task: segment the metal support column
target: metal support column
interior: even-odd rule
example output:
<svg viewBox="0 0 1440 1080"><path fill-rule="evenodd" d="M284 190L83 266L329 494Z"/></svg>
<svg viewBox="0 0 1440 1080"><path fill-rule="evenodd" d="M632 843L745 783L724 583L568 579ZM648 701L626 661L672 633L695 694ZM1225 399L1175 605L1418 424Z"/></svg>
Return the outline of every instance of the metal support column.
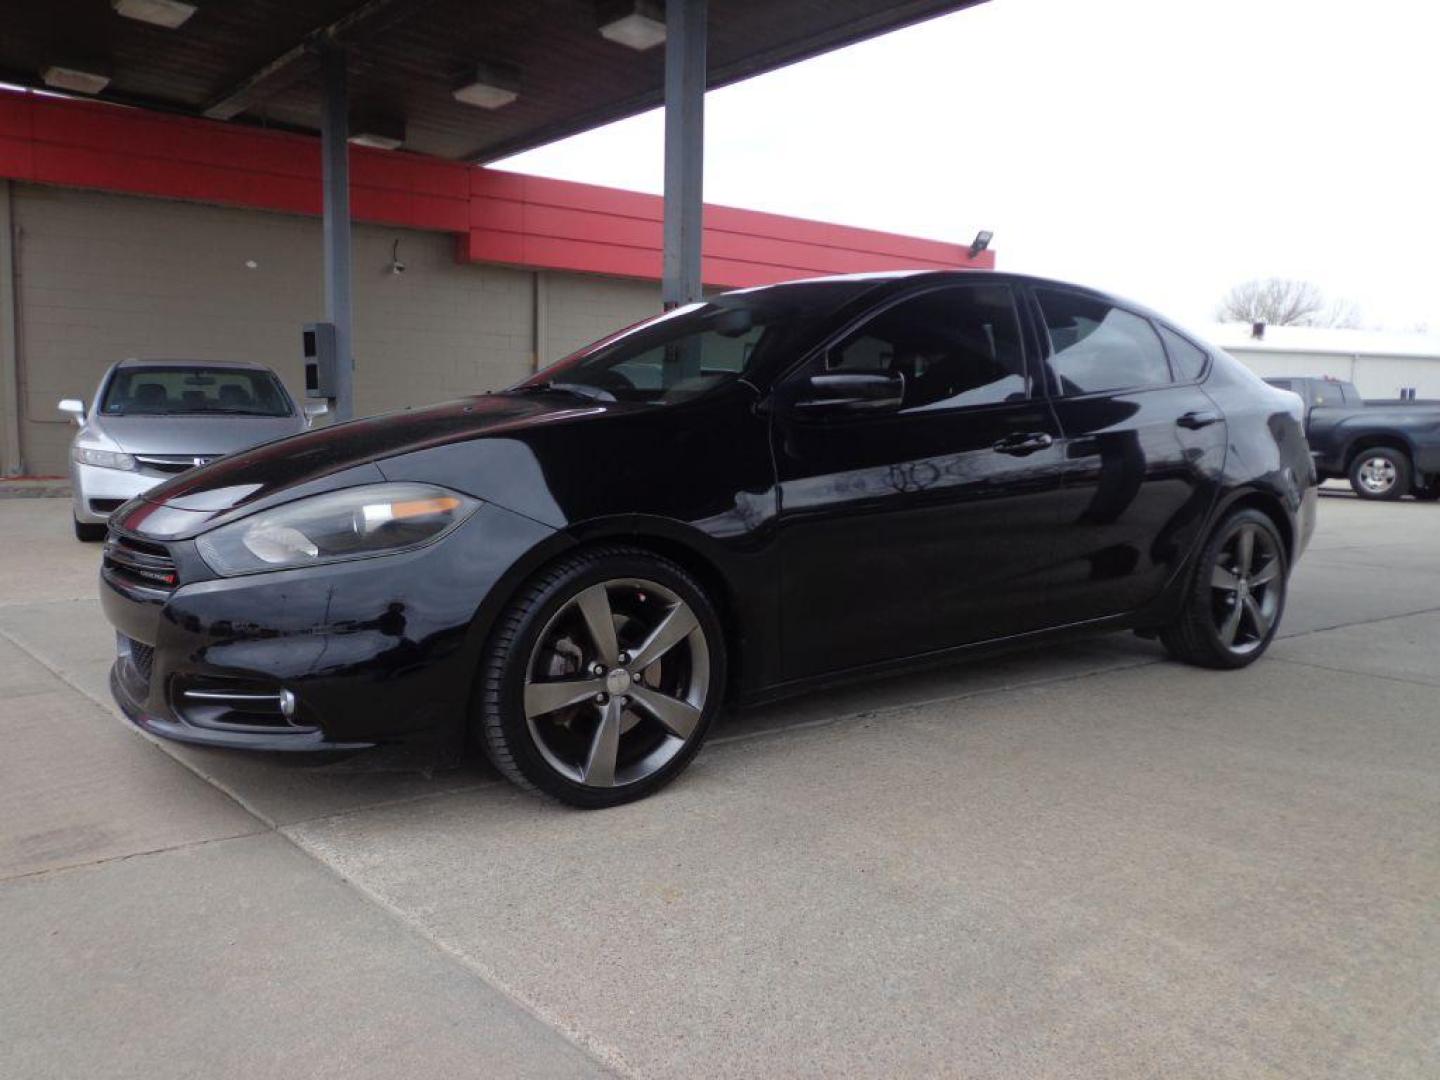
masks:
<svg viewBox="0 0 1440 1080"><path fill-rule="evenodd" d="M703 133L707 40L707 0L666 0L664 215L664 240L662 298L666 309L699 299L702 293L701 264L703 193Z"/></svg>
<svg viewBox="0 0 1440 1080"><path fill-rule="evenodd" d="M7 476L19 475L23 470L20 428L24 414L21 386L17 326L18 286L16 281L15 228L13 218L13 189L10 180L0 180L0 475Z"/></svg>
<svg viewBox="0 0 1440 1080"><path fill-rule="evenodd" d="M344 48L327 42L320 50L324 92L322 127L324 265L326 320L334 324L336 351L335 398L330 402L335 420L348 420L354 416L352 337L352 269L349 185L348 106L346 59Z"/></svg>

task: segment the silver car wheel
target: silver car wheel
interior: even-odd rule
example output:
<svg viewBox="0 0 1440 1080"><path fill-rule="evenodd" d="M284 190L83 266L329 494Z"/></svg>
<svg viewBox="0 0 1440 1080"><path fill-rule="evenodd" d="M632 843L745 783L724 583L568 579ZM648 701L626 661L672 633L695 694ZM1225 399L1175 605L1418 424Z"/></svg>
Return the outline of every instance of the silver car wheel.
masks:
<svg viewBox="0 0 1440 1080"><path fill-rule="evenodd" d="M653 581L626 577L586 587L562 605L540 633L526 668L523 704L528 729L535 746L552 769L576 783L595 788L611 788L637 783L660 771L684 749L698 730L710 689L710 649L696 614L675 592Z"/></svg>

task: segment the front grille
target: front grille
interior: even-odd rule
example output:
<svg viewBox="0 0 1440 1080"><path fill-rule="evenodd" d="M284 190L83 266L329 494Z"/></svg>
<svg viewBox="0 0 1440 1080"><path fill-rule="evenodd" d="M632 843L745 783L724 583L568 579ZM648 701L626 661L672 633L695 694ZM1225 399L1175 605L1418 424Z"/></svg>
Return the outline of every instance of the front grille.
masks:
<svg viewBox="0 0 1440 1080"><path fill-rule="evenodd" d="M130 659L137 672L144 680L148 684L152 674L154 657L154 648L129 638L128 643Z"/></svg>
<svg viewBox="0 0 1440 1080"><path fill-rule="evenodd" d="M137 702L147 701L154 665L154 647L117 632L117 676L127 695Z"/></svg>
<svg viewBox="0 0 1440 1080"><path fill-rule="evenodd" d="M123 581L147 588L169 590L174 588L178 581L175 563L164 546L112 534L104 547L103 566L104 571Z"/></svg>
<svg viewBox="0 0 1440 1080"><path fill-rule="evenodd" d="M121 499L97 498L93 498L89 500L89 506L92 513L99 514L110 514L121 506L125 500Z"/></svg>
<svg viewBox="0 0 1440 1080"><path fill-rule="evenodd" d="M215 455L134 455L137 463L150 470L171 474L177 474L210 462L214 460Z"/></svg>

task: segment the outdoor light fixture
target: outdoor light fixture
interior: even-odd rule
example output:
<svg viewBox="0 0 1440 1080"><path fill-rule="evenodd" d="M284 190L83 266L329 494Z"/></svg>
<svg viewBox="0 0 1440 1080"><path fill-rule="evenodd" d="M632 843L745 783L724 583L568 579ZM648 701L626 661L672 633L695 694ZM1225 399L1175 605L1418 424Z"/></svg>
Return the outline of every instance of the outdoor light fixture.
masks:
<svg viewBox="0 0 1440 1080"><path fill-rule="evenodd" d="M981 230L976 235L969 248L969 257L974 258L988 249L990 243L993 237L993 231Z"/></svg>
<svg viewBox="0 0 1440 1080"><path fill-rule="evenodd" d="M84 67L67 64L52 64L44 69L41 74L42 79L46 85L56 89L91 95L100 93L110 83L110 74L96 69L99 65L89 64Z"/></svg>
<svg viewBox="0 0 1440 1080"><path fill-rule="evenodd" d="M639 51L648 50L664 42L666 37L664 0L603 0L597 6L600 34L606 39Z"/></svg>
<svg viewBox="0 0 1440 1080"><path fill-rule="evenodd" d="M352 122L353 133L349 138L349 142L356 145L385 150L394 150L402 146L406 140L406 125L403 119L395 117L373 116L365 116Z"/></svg>
<svg viewBox="0 0 1440 1080"><path fill-rule="evenodd" d="M492 110L500 108L515 101L519 95L518 76L513 70L492 65L480 64L475 67L473 80L454 89L452 94L457 101L469 105Z"/></svg>
<svg viewBox="0 0 1440 1080"><path fill-rule="evenodd" d="M186 22L196 11L196 5L178 0L112 0L112 8L121 16L169 29L177 28Z"/></svg>

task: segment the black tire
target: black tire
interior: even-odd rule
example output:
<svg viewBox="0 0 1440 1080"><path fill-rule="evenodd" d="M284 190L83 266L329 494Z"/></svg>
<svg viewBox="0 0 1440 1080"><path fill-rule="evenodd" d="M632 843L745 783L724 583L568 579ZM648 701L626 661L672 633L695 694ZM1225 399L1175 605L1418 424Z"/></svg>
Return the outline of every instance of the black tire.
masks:
<svg viewBox="0 0 1440 1080"><path fill-rule="evenodd" d="M1283 541L1271 518L1256 509L1242 509L1226 517L1207 541L1197 561L1192 582L1178 619L1159 633L1163 644L1173 658L1194 665L1217 669L1237 669L1252 663L1266 652L1283 618L1289 566ZM1245 532L1251 534L1251 566L1240 574L1240 549ZM1234 577L1237 589L1220 583Z"/></svg>
<svg viewBox="0 0 1440 1080"><path fill-rule="evenodd" d="M88 523L82 522L77 519L73 519L75 538L80 541L90 543L103 541L106 537L108 526L103 523Z"/></svg>
<svg viewBox="0 0 1440 1080"><path fill-rule="evenodd" d="M694 758L721 706L726 682L725 640L720 621L702 586L678 564L642 549L610 545L585 550L556 561L523 585L498 620L484 655L474 709L474 727L485 752L499 771L518 786L585 809L612 806L649 796L675 778ZM699 718L683 739L666 729L653 714L632 704L650 690L670 692L668 687L647 687L638 666L632 674L639 687L614 696L617 725L628 721L611 756L611 786L593 786L574 773L588 771L600 741L600 727L611 714L588 697L539 716L526 714L530 688L549 679L534 679L537 662L573 662L552 646L557 621L571 620L572 633L562 642L574 652L575 670L563 673L562 679L579 685L592 675L592 661L598 663L593 634L584 629L579 598L599 585L603 594L625 602L624 589L632 589L637 602L662 614L680 609L657 594L662 590L688 608L700 633L705 659L699 659L694 629L645 669L644 678L673 662L662 658L676 652L675 666L693 683L702 664L706 682L700 704L686 703ZM645 627L637 617L632 631L625 614L608 609L622 657ZM564 758L548 734L589 748L590 759ZM638 762L625 763L626 739L631 737L639 747ZM651 772L639 776L639 770L664 752L672 755ZM622 769L635 768L637 777L626 781ZM648 740L664 745L646 752Z"/></svg>
<svg viewBox="0 0 1440 1080"><path fill-rule="evenodd" d="M1357 452L1352 460L1348 473L1350 485L1359 498L1375 501L1394 501L1400 499L1411 490L1413 470L1408 456L1401 450L1382 446L1364 449Z"/></svg>

